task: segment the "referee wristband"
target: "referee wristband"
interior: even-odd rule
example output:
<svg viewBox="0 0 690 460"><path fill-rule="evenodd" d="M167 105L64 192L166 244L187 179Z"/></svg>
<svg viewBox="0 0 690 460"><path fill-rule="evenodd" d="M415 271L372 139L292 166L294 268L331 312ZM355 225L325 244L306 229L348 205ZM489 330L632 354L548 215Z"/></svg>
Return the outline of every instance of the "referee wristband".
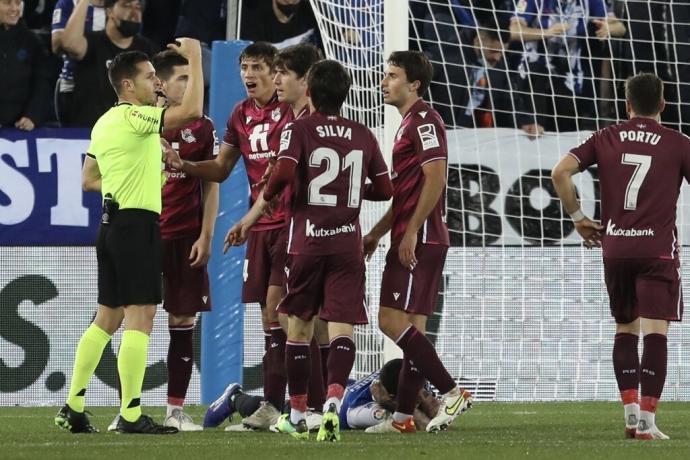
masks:
<svg viewBox="0 0 690 460"><path fill-rule="evenodd" d="M578 222L586 218L585 214L582 212L581 208L577 208L579 209L572 213L570 213L570 218L571 218L573 222Z"/></svg>

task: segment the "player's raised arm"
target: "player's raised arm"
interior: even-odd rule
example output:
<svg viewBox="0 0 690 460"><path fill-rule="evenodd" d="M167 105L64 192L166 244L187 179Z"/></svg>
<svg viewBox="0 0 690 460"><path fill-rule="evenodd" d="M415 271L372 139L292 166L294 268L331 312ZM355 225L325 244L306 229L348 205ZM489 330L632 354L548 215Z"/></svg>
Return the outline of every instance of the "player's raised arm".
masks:
<svg viewBox="0 0 690 460"><path fill-rule="evenodd" d="M201 65L201 48L198 40L186 38L178 38L176 43L167 46L188 60L189 64L189 75L186 89L180 105L171 107L165 111L164 116L163 125L165 130L181 128L188 123L203 117L203 77Z"/></svg>
<svg viewBox="0 0 690 460"><path fill-rule="evenodd" d="M575 186L571 177L580 171L580 164L573 154L566 154L553 169L551 175L554 187L562 203L564 210L568 213L575 224L576 229L585 242L585 246L589 248L594 247L600 247L603 226L589 219L582 211L578 201Z"/></svg>

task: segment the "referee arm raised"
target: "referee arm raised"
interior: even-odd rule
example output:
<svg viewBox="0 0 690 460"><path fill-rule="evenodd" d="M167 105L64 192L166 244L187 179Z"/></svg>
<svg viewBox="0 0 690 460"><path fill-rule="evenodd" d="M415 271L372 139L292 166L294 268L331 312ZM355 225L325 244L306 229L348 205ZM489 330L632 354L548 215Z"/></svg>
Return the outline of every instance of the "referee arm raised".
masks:
<svg viewBox="0 0 690 460"><path fill-rule="evenodd" d="M96 246L98 263L98 311L95 319L82 336L77 348L71 384L66 403L55 418L56 425L74 432L95 432L84 412L84 399L87 385L112 335L124 320L124 331L118 357L118 368L122 390L119 431L125 433L143 433L156 434L175 433L177 429L156 424L151 418L141 413L141 391L146 367L148 343L157 304L161 302L162 247L158 220L162 208L161 191L162 182L160 133L164 129L178 128L202 116L203 86L200 45L196 40L178 38L178 43L168 46L189 60L190 72L188 84L181 105L167 109L155 107L160 82L148 57L141 52L123 52L114 58L108 69L109 79L118 96L118 103L99 119L92 130L91 141L84 167L83 185L96 188L99 180L103 198L103 215Z"/></svg>

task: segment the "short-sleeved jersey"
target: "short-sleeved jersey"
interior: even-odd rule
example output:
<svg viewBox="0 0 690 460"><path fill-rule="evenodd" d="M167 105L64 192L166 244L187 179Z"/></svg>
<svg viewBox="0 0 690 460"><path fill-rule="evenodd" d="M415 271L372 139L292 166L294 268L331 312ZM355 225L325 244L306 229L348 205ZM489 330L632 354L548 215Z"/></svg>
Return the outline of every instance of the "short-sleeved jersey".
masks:
<svg viewBox="0 0 690 460"><path fill-rule="evenodd" d="M250 206L257 200L261 189L255 186L262 178L269 164L269 160L277 156L281 132L286 124L292 120L294 116L289 104L281 103L275 96L265 105L259 108L253 99L247 99L236 105L228 121L223 143L239 148L243 158L251 191L251 201ZM262 231L278 228L285 225L285 209L282 205L272 212L271 217L262 216L251 231Z"/></svg>
<svg viewBox="0 0 690 460"><path fill-rule="evenodd" d="M397 245L402 238L419 200L424 181L423 166L430 162L440 160L447 161L447 144L444 124L437 112L420 99L410 109L403 119L396 135L392 153L393 165L392 180L394 188L393 201L393 224L391 237L393 246ZM420 229L418 243L449 245L449 237L446 222L446 189Z"/></svg>
<svg viewBox="0 0 690 460"><path fill-rule="evenodd" d="M288 254L326 255L362 251L362 242L359 215L366 179L389 173L375 137L367 127L359 123L337 116L327 116L317 112L294 122L285 128L281 136L279 161L293 161L297 163L291 201L288 247Z"/></svg>
<svg viewBox="0 0 690 460"><path fill-rule="evenodd" d="M654 120L646 118L634 118L627 121L598 131L582 144L570 152L579 162L581 171L592 165L597 165L601 192L601 214L605 232L602 242L604 258L677 258L678 244L676 225L676 207L683 178L690 181L690 139L682 134L662 126Z"/></svg>
<svg viewBox="0 0 690 460"><path fill-rule="evenodd" d="M167 178L162 193L163 206L160 220L161 236L165 239L171 239L197 235L200 230L203 216L202 193L202 180L189 176L185 173L166 166L165 173ZM178 153L181 159L195 162L213 159L216 145L215 129L211 120L205 116L179 129L163 131L162 136Z"/></svg>
<svg viewBox="0 0 690 460"><path fill-rule="evenodd" d="M164 177L161 170L162 153L160 139L165 109L151 106L137 106L127 103L120 103L106 112L96 123L92 131L88 154L94 157L97 162L102 178L102 196L110 193L121 209L141 209L161 214L161 189Z"/></svg>
<svg viewBox="0 0 690 460"><path fill-rule="evenodd" d="M378 379L381 371L378 370L365 377L347 386L343 399L339 415L341 429L350 429L347 419L347 414L348 410L359 407L374 401L370 388L373 381Z"/></svg>
<svg viewBox="0 0 690 460"><path fill-rule="evenodd" d="M564 36L553 37L546 40L525 41L522 67L531 63L540 62L548 67L554 74L565 77L565 86L577 94L581 92L584 75L581 59L582 44L581 39L586 36L587 26L591 19L604 18L608 16L608 9L605 0L519 0L516 7L516 17L524 19L529 27L540 29L547 29L553 25L562 22L570 24L570 28Z"/></svg>
<svg viewBox="0 0 690 460"><path fill-rule="evenodd" d="M63 31L66 27L68 21L76 5L76 0L58 0L53 11L51 28L52 32ZM84 29L85 32L99 31L105 29L106 17L106 11L104 7L88 5ZM63 55L63 65L60 76L62 80L73 81L74 63L67 55Z"/></svg>

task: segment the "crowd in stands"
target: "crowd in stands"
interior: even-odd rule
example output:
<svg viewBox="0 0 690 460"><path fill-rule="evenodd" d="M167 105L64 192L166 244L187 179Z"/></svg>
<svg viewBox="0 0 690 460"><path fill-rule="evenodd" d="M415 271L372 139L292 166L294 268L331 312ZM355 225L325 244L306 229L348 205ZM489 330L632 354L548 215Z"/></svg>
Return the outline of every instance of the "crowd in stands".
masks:
<svg viewBox="0 0 690 460"><path fill-rule="evenodd" d="M515 127L535 136L545 131L596 129L625 118L622 89L625 78L641 71L655 72L667 83L664 122L690 133L690 8L679 3L653 0L410 0L410 49L422 49L433 60L435 75L429 97L449 127ZM200 39L203 48L205 84L209 85L211 41L226 39L226 0L0 0L0 71L6 86L0 97L0 126L30 130L39 126L88 127L115 102L115 95L107 80L106 65L119 51L134 50L155 53L176 37L185 36ZM309 0L244 0L238 28L240 39L268 41L282 47L307 40L321 46L319 29Z"/></svg>

